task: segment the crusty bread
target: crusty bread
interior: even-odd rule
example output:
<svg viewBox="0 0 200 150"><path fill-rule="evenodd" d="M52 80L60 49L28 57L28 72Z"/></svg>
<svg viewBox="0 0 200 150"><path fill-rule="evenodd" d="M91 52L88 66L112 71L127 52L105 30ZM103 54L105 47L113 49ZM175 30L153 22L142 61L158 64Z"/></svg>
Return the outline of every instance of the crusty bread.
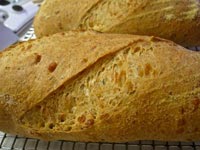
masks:
<svg viewBox="0 0 200 150"><path fill-rule="evenodd" d="M35 29L37 37L40 37L45 35L49 35L57 32L81 29L89 29L102 32L115 33L127 33L132 34L156 36L171 40L177 43L181 44L185 46L194 45L200 45L200 1L196 0L63 0L45 0L38 13L35 19L34 24Z"/></svg>
<svg viewBox="0 0 200 150"><path fill-rule="evenodd" d="M140 140L200 140L200 97L200 53L196 52L190 51L169 41L154 37L113 34L103 34L91 32L70 32L68 33L59 33L49 37L45 37L24 43L18 44L0 53L0 130L11 133L48 140L62 139L67 140L121 142L125 141Z"/></svg>

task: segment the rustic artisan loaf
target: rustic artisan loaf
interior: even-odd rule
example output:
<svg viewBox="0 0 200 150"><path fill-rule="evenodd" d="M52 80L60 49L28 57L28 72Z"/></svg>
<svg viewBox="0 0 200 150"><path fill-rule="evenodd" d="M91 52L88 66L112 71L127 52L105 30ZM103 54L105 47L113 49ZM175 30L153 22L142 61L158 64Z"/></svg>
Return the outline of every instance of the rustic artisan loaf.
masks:
<svg viewBox="0 0 200 150"><path fill-rule="evenodd" d="M63 31L82 29L90 29L102 32L115 33L126 33L144 35L157 36L168 39L172 40L180 44L187 45L200 45L200 1L196 0L64 0L45 0L38 13L35 19L34 24L36 35L39 37Z"/></svg>
<svg viewBox="0 0 200 150"><path fill-rule="evenodd" d="M66 140L119 142L137 140L200 140L200 97L200 53L196 52L190 51L169 41L154 37L111 34L104 34L89 32L71 32L69 33L60 33L47 37L19 44L6 50L0 54L0 129L1 131L49 140L63 139Z"/></svg>

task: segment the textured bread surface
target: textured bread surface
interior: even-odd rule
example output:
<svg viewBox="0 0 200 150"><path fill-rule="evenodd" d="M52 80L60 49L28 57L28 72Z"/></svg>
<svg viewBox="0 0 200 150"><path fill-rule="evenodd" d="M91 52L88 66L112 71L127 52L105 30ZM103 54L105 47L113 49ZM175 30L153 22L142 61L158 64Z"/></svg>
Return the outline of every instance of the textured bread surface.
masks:
<svg viewBox="0 0 200 150"><path fill-rule="evenodd" d="M37 37L48 35L63 31L88 29L97 31L101 32L114 33L126 33L139 35L143 35L156 36L171 40L177 43L184 45L200 45L200 0L64 0L45 0L38 13L35 18L34 25Z"/></svg>
<svg viewBox="0 0 200 150"><path fill-rule="evenodd" d="M196 52L190 51L169 41L154 37L113 34L102 34L87 31L89 32L79 32L59 33L55 35L18 44L7 49L0 54L0 130L11 133L48 140L57 140L90 141L97 142L101 141L114 142L120 142L138 140L167 140L171 141L176 140L200 140L200 97L200 53Z"/></svg>

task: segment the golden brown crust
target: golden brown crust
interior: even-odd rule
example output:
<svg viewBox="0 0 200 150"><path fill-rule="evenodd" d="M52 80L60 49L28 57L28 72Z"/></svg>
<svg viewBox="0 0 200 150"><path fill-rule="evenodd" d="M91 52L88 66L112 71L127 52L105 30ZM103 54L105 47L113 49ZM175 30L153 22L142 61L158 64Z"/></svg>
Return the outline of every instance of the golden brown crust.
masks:
<svg viewBox="0 0 200 150"><path fill-rule="evenodd" d="M129 34L157 36L164 38L169 39L183 45L200 45L200 5L199 1L195 0L126 0L117 1L113 0L68 0L64 2L61 0L46 0L42 6L41 6L40 10L36 16L34 23L36 35L39 37L52 34L63 31L66 31L78 29L89 29L102 32L115 33L127 33Z"/></svg>
<svg viewBox="0 0 200 150"><path fill-rule="evenodd" d="M11 133L15 133L27 136L48 140L64 139L65 140L118 142L136 140L200 140L200 134L199 122L200 112L200 53L190 51L169 41L154 37L112 34L103 34L91 32L71 32L67 33L59 33L52 36L39 39L16 46L9 51L4 51L0 59L0 130Z"/></svg>

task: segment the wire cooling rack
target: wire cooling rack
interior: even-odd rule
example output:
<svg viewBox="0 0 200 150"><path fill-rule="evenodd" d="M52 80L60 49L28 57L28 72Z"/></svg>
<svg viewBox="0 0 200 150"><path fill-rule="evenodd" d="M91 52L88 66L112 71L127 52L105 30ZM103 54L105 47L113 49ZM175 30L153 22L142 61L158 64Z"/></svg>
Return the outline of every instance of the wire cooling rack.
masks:
<svg viewBox="0 0 200 150"><path fill-rule="evenodd" d="M151 141L137 141L125 143L86 143L80 142L60 141L55 141L51 142L43 141L35 139L27 138L14 135L6 134L2 132L0 132L0 150L200 150L200 142L171 142Z"/></svg>
<svg viewBox="0 0 200 150"><path fill-rule="evenodd" d="M0 150L200 150L200 141L196 142L172 142L150 141L139 141L124 143L86 143L80 142L60 141L48 142L30 138L23 137L15 135L8 134L1 132L0 133ZM27 41L27 40L36 38L34 33L34 29L30 28L24 36L20 38L20 41ZM188 49L190 49L196 51L200 51L200 47L192 47Z"/></svg>

